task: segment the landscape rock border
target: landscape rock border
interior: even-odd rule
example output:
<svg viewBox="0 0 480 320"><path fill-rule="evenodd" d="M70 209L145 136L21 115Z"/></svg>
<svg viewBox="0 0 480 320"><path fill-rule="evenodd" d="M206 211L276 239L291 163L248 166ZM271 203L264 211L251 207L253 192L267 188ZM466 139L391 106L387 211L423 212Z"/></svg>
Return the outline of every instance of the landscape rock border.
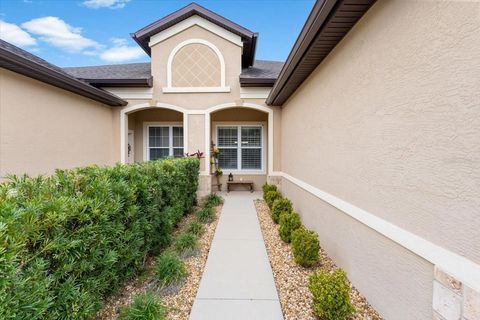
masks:
<svg viewBox="0 0 480 320"><path fill-rule="evenodd" d="M270 263L272 268L277 289L285 320L304 320L317 319L312 310L312 296L308 288L308 278L310 274L321 269L328 270L332 270L336 268L335 264L327 255L324 250L320 249L320 256L319 263L312 268L305 268L298 265L294 262L293 255L289 244L282 241L278 232L278 226L272 220L268 206L263 200L256 200L255 205ZM350 284L350 298L353 305L357 311L355 315L349 318L349 320L378 320L382 319L378 313L358 291L355 287Z"/></svg>

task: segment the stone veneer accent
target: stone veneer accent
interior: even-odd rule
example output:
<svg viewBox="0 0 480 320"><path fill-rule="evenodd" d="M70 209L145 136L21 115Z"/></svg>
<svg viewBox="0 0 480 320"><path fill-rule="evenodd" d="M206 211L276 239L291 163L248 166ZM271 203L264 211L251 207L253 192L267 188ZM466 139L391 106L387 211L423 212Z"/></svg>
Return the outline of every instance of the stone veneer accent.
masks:
<svg viewBox="0 0 480 320"><path fill-rule="evenodd" d="M476 320L480 319L480 293L465 285L440 269L435 267L434 273L433 292L433 302L434 320Z"/></svg>

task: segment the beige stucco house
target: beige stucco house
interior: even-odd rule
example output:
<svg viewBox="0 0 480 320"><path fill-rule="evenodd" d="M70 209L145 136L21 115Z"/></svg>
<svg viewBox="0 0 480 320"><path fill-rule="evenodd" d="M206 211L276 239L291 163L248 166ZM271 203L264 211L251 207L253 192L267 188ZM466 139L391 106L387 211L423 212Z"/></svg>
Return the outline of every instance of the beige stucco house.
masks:
<svg viewBox="0 0 480 320"><path fill-rule="evenodd" d="M257 34L195 4L188 5L132 34L133 38L151 57L151 63L66 68L61 69L5 42L0 42L0 174L3 179L8 173L49 174L55 169L95 164L109 165L203 152L199 193L204 194L216 189L211 158L212 145L220 149L219 164L226 177L230 172L237 178L254 180L256 190L266 181L278 184L283 194L292 200L305 225L318 232L322 245L338 265L346 270L352 282L385 319L480 319L480 3L452 1L353 1L323 0L316 3L286 62L254 60Z"/></svg>

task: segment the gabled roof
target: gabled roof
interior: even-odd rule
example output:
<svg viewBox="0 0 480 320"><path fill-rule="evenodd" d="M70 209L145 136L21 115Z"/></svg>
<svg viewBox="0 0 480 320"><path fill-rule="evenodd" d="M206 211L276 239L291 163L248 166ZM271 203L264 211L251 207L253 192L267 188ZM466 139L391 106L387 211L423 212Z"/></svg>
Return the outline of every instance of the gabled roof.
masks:
<svg viewBox="0 0 480 320"><path fill-rule="evenodd" d="M152 86L151 66L149 62L147 63L137 63L125 64L107 65L63 68L64 71L75 77L83 80L94 86L98 86L103 87L107 86L150 87Z"/></svg>
<svg viewBox="0 0 480 320"><path fill-rule="evenodd" d="M328 55L376 1L377 0L317 0L281 71L279 76L268 97L266 103L270 105L281 106L295 91L303 82Z"/></svg>
<svg viewBox="0 0 480 320"><path fill-rule="evenodd" d="M0 39L0 67L7 69L26 76L83 96L111 106L124 106L128 103L120 98L110 93L92 86L70 75L60 68L36 56L5 41Z"/></svg>
<svg viewBox="0 0 480 320"><path fill-rule="evenodd" d="M265 87L269 87L273 86L283 66L284 62L275 61L259 60L255 60L254 65L244 69L240 75L240 85L243 87L257 87L261 86Z"/></svg>
<svg viewBox="0 0 480 320"><path fill-rule="evenodd" d="M151 54L149 45L148 45L150 37L162 31L167 29L180 22L192 16L197 15L233 33L241 37L243 43L242 66L244 68L251 66L253 64L254 60L256 45L258 34L251 31L215 13L195 3L192 3L174 12L131 34L132 38L139 44L148 55Z"/></svg>

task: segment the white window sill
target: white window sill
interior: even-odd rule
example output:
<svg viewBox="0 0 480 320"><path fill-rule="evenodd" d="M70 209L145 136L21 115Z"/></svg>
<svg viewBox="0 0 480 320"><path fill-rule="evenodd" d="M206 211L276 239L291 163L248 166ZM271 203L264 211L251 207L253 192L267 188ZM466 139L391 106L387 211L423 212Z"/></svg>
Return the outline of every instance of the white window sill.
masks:
<svg viewBox="0 0 480 320"><path fill-rule="evenodd" d="M251 171L245 170L234 170L222 169L224 177L225 175L228 179L228 176L231 172L233 176L252 175L265 175L267 174L266 171L260 170ZM211 174L214 175L214 173Z"/></svg>
<svg viewBox="0 0 480 320"><path fill-rule="evenodd" d="M162 89L163 93L223 93L230 92L230 88L231 87L228 86L224 87L163 87Z"/></svg>

